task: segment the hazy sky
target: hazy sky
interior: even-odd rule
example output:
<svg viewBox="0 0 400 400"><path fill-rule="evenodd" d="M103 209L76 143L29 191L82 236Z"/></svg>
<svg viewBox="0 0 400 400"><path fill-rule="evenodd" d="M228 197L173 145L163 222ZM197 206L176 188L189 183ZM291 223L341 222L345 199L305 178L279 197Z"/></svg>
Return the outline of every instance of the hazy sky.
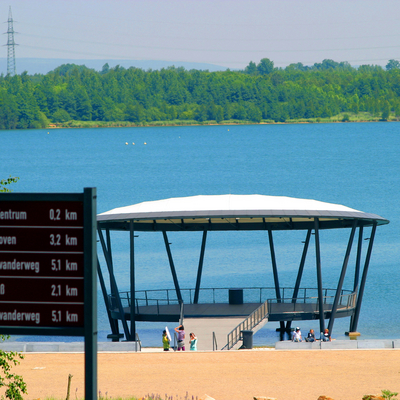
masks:
<svg viewBox="0 0 400 400"><path fill-rule="evenodd" d="M33 57L38 58L155 60L210 63L231 68L244 68L251 60L257 63L263 58L270 58L278 68L298 61L308 66L326 59L349 62L353 65L374 64L385 66L389 59L400 59L400 0L94 0L0 0L0 9L3 32L7 31L8 10L11 5L14 25L17 58ZM2 36L2 44L7 44L7 34ZM2 57L7 57L7 48L3 47Z"/></svg>

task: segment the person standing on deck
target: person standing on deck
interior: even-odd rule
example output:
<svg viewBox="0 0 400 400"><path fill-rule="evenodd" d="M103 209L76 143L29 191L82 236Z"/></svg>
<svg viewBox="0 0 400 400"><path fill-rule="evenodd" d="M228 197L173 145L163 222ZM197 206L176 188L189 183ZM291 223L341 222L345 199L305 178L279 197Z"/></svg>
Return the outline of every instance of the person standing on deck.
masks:
<svg viewBox="0 0 400 400"><path fill-rule="evenodd" d="M185 337L185 333L183 325L180 325L174 329L177 334L178 346L178 351L183 350L181 351L185 351L185 343L184 341Z"/></svg>
<svg viewBox="0 0 400 400"><path fill-rule="evenodd" d="M170 341L168 337L167 332L165 329L163 332L162 338L163 346L163 350L165 351L169 351L170 347Z"/></svg>
<svg viewBox="0 0 400 400"><path fill-rule="evenodd" d="M194 333L190 333L190 350L193 351L197 351L197 338Z"/></svg>

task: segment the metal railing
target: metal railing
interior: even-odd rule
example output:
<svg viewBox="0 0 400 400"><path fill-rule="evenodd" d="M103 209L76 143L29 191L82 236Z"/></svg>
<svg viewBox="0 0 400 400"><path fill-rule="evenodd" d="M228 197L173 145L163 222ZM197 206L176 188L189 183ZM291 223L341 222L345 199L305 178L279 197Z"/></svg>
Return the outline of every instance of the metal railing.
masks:
<svg viewBox="0 0 400 400"><path fill-rule="evenodd" d="M142 290L136 291L136 300L140 300L141 304L148 305L157 300L166 304L176 303L178 299L175 289L159 289L155 290ZM275 287L247 287L243 289L243 297L244 303L262 303L269 299L276 298L276 291ZM229 292L233 288L200 288L198 303L201 304L227 303L229 298ZM300 288L297 295L297 300L313 297L318 297L318 288ZM194 297L195 289L190 288L188 289L180 289L182 299L185 304L194 304ZM281 287L280 292L282 298L292 298L293 291L293 287ZM335 296L336 289L329 289L323 289L323 296ZM351 290L342 290L342 293L351 293ZM126 293L129 299L129 292L121 292L122 295Z"/></svg>
<svg viewBox="0 0 400 400"><path fill-rule="evenodd" d="M318 288L300 288L296 298L290 297L285 297L288 293L293 294L293 288L289 288L285 287L281 288L281 299L276 299L275 287L268 288L260 287L251 287L249 288L242 288L243 292L243 303L261 303L263 304L246 319L246 324L253 324L257 325L260 321L256 322L253 318L265 318L257 314L265 311L260 311L265 303L269 314L279 313L283 311L291 313L312 312L319 313ZM180 323L183 324L184 312L184 304L193 304L194 295L195 289L181 289L182 301L178 301L175 289L161 289L159 290L145 290L136 292L135 305L135 313L140 315L141 307L154 306L154 314L161 315L172 312L180 316ZM199 304L205 304L228 303L230 288L202 288L199 293ZM343 290L342 289L337 308L341 310L355 307L356 299L356 294L349 290ZM336 292L336 289L329 289L323 289L323 297L324 311L329 310L333 303ZM131 306L131 296L129 291L119 292L122 305L125 308ZM116 295L109 294L108 298L110 310L118 310ZM176 312L162 308L166 305L177 305ZM243 329L253 329L247 327Z"/></svg>
<svg viewBox="0 0 400 400"><path fill-rule="evenodd" d="M226 348L229 350L241 339L241 331L246 330L253 330L264 318L268 317L268 300L255 310L243 321L232 330L227 336L227 343L222 350Z"/></svg>
<svg viewBox="0 0 400 400"><path fill-rule="evenodd" d="M141 351L142 347L140 339L138 333L136 333L135 337L137 345L136 343L136 352L138 351L138 347L139 347L139 351Z"/></svg>
<svg viewBox="0 0 400 400"><path fill-rule="evenodd" d="M319 306L318 297L302 297L298 298L269 299L265 302L238 325L227 335L227 343L221 350L227 349L230 350L237 343L241 340L241 332L244 330L253 330L262 320L275 312L279 312L283 305L285 305L285 312L291 312L295 313L304 312L319 312ZM354 308L356 304L356 292L344 293L350 291L342 291L338 304L338 309L347 309ZM324 311L331 309L334 300L334 296L323 296L323 303L328 305ZM310 306L306 311L304 308L304 304L309 304ZM325 289L325 293L327 293L332 289Z"/></svg>
<svg viewBox="0 0 400 400"><path fill-rule="evenodd" d="M213 330L213 337L212 335L213 345L213 351L218 350L217 340L215 332Z"/></svg>
<svg viewBox="0 0 400 400"><path fill-rule="evenodd" d="M140 315L140 308L146 306L155 306L155 314L160 315L164 314L168 311L162 309L162 306L169 305L177 305L177 312L180 316L180 320L182 324L184 313L184 302L176 299L153 299L148 297L142 298L135 297L135 313ZM126 291L124 292L119 292L119 294L123 308L131 308L131 299L130 292ZM109 310L117 310L118 308L116 296L110 293L108 296Z"/></svg>
<svg viewBox="0 0 400 400"><path fill-rule="evenodd" d="M268 304L269 314L280 313L283 309L285 313L293 313L310 312L319 313L319 304L317 295L311 297L292 298L270 299L267 300ZM356 304L356 292L343 291L339 298L338 305L338 310L344 310L354 308ZM325 295L323 298L324 311L330 310L333 304L335 296L333 295ZM307 307L303 306L307 303Z"/></svg>

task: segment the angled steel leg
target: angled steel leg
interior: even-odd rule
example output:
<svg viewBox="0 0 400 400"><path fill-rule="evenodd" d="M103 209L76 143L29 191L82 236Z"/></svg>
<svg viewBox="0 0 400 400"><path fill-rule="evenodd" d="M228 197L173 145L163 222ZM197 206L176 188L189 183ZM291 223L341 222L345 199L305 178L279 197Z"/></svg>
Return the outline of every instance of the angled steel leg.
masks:
<svg viewBox="0 0 400 400"><path fill-rule="evenodd" d="M377 224L375 220L371 231L371 235L367 252L361 281L357 301L356 308L352 325L350 331L354 333L357 329L358 321L361 308L362 300L367 276L369 264L373 245Z"/></svg>
<svg viewBox="0 0 400 400"><path fill-rule="evenodd" d="M134 248L134 240L133 219L130 222L130 291L131 295L130 308L130 325L131 329L130 333L131 337L131 341L136 339L136 328L135 305L135 271Z"/></svg>
<svg viewBox="0 0 400 400"><path fill-rule="evenodd" d="M178 301L183 301L182 298L181 294L178 280L173 260L170 248L170 244L169 244L167 235L165 231L163 231L163 236L168 257L170 265L170 267L174 283Z"/></svg>
<svg viewBox="0 0 400 400"><path fill-rule="evenodd" d="M196 284L194 298L193 302L194 304L198 304L199 293L201 280L202 272L204 257L207 234L207 233L206 229L203 233L202 243L200 256L198 270Z"/></svg>
<svg viewBox="0 0 400 400"><path fill-rule="evenodd" d="M271 229L268 229L268 233L270 248L271 257L274 280L277 302L281 304L281 296L280 289L279 280L276 261L275 254L273 239L272 233ZM285 330L285 326L284 321L280 321L280 328L282 332Z"/></svg>
<svg viewBox="0 0 400 400"><path fill-rule="evenodd" d="M300 263L297 277L292 297L292 303L296 303L299 289L303 272L307 253L309 245L311 234L311 229L307 230L307 234L305 242L301 259ZM286 331L289 331L291 327L291 321L287 321L286 327Z"/></svg>
<svg viewBox="0 0 400 400"><path fill-rule="evenodd" d="M322 279L321 264L320 251L319 228L319 218L314 218L315 237L316 259L317 278L318 292L319 317L320 325L320 332L324 332L325 328L324 317L324 307L323 294Z"/></svg>
<svg viewBox="0 0 400 400"><path fill-rule="evenodd" d="M118 336L119 332L118 326L118 322L114 319L111 316L111 314L108 305L108 297L103 275L101 269L98 257L97 260L97 270L100 284L106 309L107 314L110 326L112 333L112 335Z"/></svg>
<svg viewBox="0 0 400 400"><path fill-rule="evenodd" d="M335 296L332 308L330 320L328 325L329 333L332 334L333 326L337 311L337 309L340 297L345 276L350 255L353 242L357 225L357 220L354 220L353 223L351 232L343 264Z"/></svg>
<svg viewBox="0 0 400 400"><path fill-rule="evenodd" d="M360 270L361 258L362 251L363 231L363 226L359 226L359 234L357 250L356 262L354 280L353 292L355 292L357 296L359 281ZM349 332L352 332L352 328L354 319L354 311L351 317L349 328Z"/></svg>
<svg viewBox="0 0 400 400"><path fill-rule="evenodd" d="M114 287L116 291L114 295L116 299L119 312L123 327L126 339L129 341L131 340L131 336L129 330L122 305L121 299L119 293L117 285L113 271L111 267L110 253L107 250L103 235L101 229L98 229L98 233L103 250L110 276L111 287Z"/></svg>

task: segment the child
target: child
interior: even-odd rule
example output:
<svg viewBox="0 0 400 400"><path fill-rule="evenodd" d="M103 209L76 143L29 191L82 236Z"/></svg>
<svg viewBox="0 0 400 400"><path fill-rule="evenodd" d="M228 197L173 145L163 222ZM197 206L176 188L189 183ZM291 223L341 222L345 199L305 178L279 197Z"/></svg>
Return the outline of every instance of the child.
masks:
<svg viewBox="0 0 400 400"><path fill-rule="evenodd" d="M194 333L190 333L190 350L193 351L197 351L197 338Z"/></svg>
<svg viewBox="0 0 400 400"><path fill-rule="evenodd" d="M165 329L163 332L162 338L163 346L163 350L165 351L169 351L170 347L170 341L167 335L167 333Z"/></svg>

